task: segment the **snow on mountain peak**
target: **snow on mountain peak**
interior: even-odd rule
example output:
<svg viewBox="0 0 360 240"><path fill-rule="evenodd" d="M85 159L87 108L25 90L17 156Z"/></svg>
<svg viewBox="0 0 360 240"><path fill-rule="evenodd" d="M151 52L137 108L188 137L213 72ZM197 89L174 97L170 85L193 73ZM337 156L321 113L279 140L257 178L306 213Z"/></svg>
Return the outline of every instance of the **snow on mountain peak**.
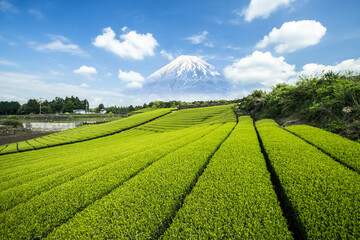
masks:
<svg viewBox="0 0 360 240"><path fill-rule="evenodd" d="M162 97L170 94L172 98L178 94L182 95L185 94L192 94L197 93L201 94L226 92L229 88L229 84L215 68L207 62L196 56L182 55L148 77L145 82L144 89L150 94L160 94Z"/></svg>
<svg viewBox="0 0 360 240"><path fill-rule="evenodd" d="M173 79L181 79L190 78L195 79L210 78L219 77L220 75L213 66L196 56L185 55L181 55L171 62L159 70L149 76L149 79L156 79L160 78Z"/></svg>

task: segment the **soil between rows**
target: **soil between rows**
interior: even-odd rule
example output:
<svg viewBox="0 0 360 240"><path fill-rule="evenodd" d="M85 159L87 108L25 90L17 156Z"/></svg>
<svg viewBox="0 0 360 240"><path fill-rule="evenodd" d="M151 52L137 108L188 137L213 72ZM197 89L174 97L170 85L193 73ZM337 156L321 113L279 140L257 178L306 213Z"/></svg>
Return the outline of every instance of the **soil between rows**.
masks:
<svg viewBox="0 0 360 240"><path fill-rule="evenodd" d="M12 135L0 136L0 145L1 145L18 142L21 141L29 140L35 138L51 134L56 132L30 132L24 131L22 132L18 132Z"/></svg>

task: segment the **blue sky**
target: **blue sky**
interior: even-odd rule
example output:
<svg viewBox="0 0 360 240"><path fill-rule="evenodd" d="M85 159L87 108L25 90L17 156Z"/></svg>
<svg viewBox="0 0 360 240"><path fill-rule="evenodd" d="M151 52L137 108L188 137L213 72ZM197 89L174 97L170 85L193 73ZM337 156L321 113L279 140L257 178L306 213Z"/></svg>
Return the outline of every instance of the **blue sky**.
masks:
<svg viewBox="0 0 360 240"><path fill-rule="evenodd" d="M100 103L107 105L117 105L140 104L154 100L142 95L132 95L129 86L140 88L145 78L181 54L199 56L217 68L234 87L235 91L228 95L220 97L227 99L239 98L250 92L254 86L267 89L277 82L295 82L299 74L316 75L323 70L343 71L348 69L360 73L360 17L358 13L360 2L356 0L253 0L235 1L231 0L181 1L109 1L76 1L58 0L44 1L0 0L0 100L25 102L30 98L52 99L56 96L64 97L73 95L88 99L93 108ZM127 77L119 77L119 69L123 73L128 73Z"/></svg>

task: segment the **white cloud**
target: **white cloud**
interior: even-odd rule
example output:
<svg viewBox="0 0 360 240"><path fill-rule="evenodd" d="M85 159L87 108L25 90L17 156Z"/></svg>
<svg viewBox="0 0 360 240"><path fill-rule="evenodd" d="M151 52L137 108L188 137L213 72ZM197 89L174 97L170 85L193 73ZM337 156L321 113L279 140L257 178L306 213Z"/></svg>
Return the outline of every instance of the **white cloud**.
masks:
<svg viewBox="0 0 360 240"><path fill-rule="evenodd" d="M90 104L93 106L99 107L97 106L103 102L103 98L101 97L95 97L94 99Z"/></svg>
<svg viewBox="0 0 360 240"><path fill-rule="evenodd" d="M226 49L236 50L237 51L243 49L239 47L234 47L230 45L223 47Z"/></svg>
<svg viewBox="0 0 360 240"><path fill-rule="evenodd" d="M70 40L63 36L59 35L50 35L49 33L48 37L52 39L53 41L49 43L45 44L39 44L32 42L29 44L33 45L36 50L41 51L55 51L66 52L70 53L74 55L87 56L87 54L77 45L70 42Z"/></svg>
<svg viewBox="0 0 360 240"><path fill-rule="evenodd" d="M264 18L268 18L271 13L275 12L278 8L282 7L286 7L290 5L290 3L294 2L296 0L251 0L249 7L244 9L243 10L239 15L241 15L245 17L245 21L250 22L254 19L259 17Z"/></svg>
<svg viewBox="0 0 360 240"><path fill-rule="evenodd" d="M207 37L208 33L207 31L203 31L201 34L188 37L185 39L190 41L194 44L199 44L206 40L206 35Z"/></svg>
<svg viewBox="0 0 360 240"><path fill-rule="evenodd" d="M139 82L143 82L145 80L144 77L141 76L141 74L133 71L126 72L119 69L119 71L118 78L124 81L128 82L132 82L134 81Z"/></svg>
<svg viewBox="0 0 360 240"><path fill-rule="evenodd" d="M47 34L45 35L51 39L51 40L56 41L54 40L59 40L63 42L70 42L70 40L64 36L60 35L52 34Z"/></svg>
<svg viewBox="0 0 360 240"><path fill-rule="evenodd" d="M36 17L40 19L44 18L44 16L40 10L36 9L29 9L28 12Z"/></svg>
<svg viewBox="0 0 360 240"><path fill-rule="evenodd" d="M137 89L142 88L143 84L142 86L142 83L138 82L131 82L127 84L126 87L127 88Z"/></svg>
<svg viewBox="0 0 360 240"><path fill-rule="evenodd" d="M63 73L58 71L52 70L50 70L49 73L49 75L54 76L62 76L65 74Z"/></svg>
<svg viewBox="0 0 360 240"><path fill-rule="evenodd" d="M97 47L103 48L123 58L127 58L126 57L138 60L142 60L146 56L153 56L155 47L159 45L155 38L153 37L151 33L143 34L139 34L135 31L130 31L119 36L121 41L115 38L115 33L110 27L103 29L103 34L96 37L93 45Z"/></svg>
<svg viewBox="0 0 360 240"><path fill-rule="evenodd" d="M129 27L125 26L120 30L124 32L128 30L128 28Z"/></svg>
<svg viewBox="0 0 360 240"><path fill-rule="evenodd" d="M25 98L13 95L1 95L0 100L5 101L12 101L25 102L28 100Z"/></svg>
<svg viewBox="0 0 360 240"><path fill-rule="evenodd" d="M132 71L126 72L119 69L118 78L123 81L127 82L129 83L125 86L128 88L142 88L143 85L142 85L145 80L145 78L139 73Z"/></svg>
<svg viewBox="0 0 360 240"><path fill-rule="evenodd" d="M205 46L213 48L211 47L214 47L214 44L210 42L206 42L208 43L204 43Z"/></svg>
<svg viewBox="0 0 360 240"><path fill-rule="evenodd" d="M169 53L163 49L160 51L160 54L165 57L170 61L174 59L174 56L170 53Z"/></svg>
<svg viewBox="0 0 360 240"><path fill-rule="evenodd" d="M8 66L13 67L18 67L18 64L14 62L6 60L4 60L0 59L0 65Z"/></svg>
<svg viewBox="0 0 360 240"><path fill-rule="evenodd" d="M79 86L83 88L88 88L90 86L88 84L84 83L83 83Z"/></svg>
<svg viewBox="0 0 360 240"><path fill-rule="evenodd" d="M319 43L321 38L326 34L326 28L322 24L316 21L312 20L303 20L301 21L297 21L285 22L279 29L275 28L262 40L256 44L255 48L264 48L271 44L275 44L276 45L275 49L277 53L291 52L311 46Z"/></svg>
<svg viewBox="0 0 360 240"><path fill-rule="evenodd" d="M225 67L224 72L225 77L230 80L239 85L246 86L248 85L259 84L263 85L265 87L270 87L275 84L288 81L295 77L296 77L297 73L295 71L295 65L291 65L285 62L283 57L276 57L272 56L270 52L264 52L256 51L251 54L243 58L235 61L232 65Z"/></svg>
<svg viewBox="0 0 360 240"><path fill-rule="evenodd" d="M79 68L74 70L73 72L77 74L80 74L85 76L89 76L93 74L97 74L97 72L96 68L92 67L89 67L84 65Z"/></svg>
<svg viewBox="0 0 360 240"><path fill-rule="evenodd" d="M342 61L342 62L335 65L328 65L326 66L321 64L313 63L308 64L304 65L301 72L300 73L301 75L310 76L317 76L327 72L332 71L336 73L344 73L347 71L352 71L356 74L360 73L360 58L356 59L350 59Z"/></svg>
<svg viewBox="0 0 360 240"><path fill-rule="evenodd" d="M12 5L12 4L5 0L1 0L0 3L0 11L5 13L7 12L14 13L18 13L18 9Z"/></svg>

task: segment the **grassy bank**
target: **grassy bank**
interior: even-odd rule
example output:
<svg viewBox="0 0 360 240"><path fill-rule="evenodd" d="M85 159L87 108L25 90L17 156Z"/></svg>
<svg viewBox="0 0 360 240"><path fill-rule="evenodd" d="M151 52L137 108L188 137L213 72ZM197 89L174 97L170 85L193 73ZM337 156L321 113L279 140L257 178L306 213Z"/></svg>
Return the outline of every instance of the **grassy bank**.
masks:
<svg viewBox="0 0 360 240"><path fill-rule="evenodd" d="M303 77L294 86L286 84L279 84L267 92L260 90L256 90L246 97L241 99L239 105L239 109L241 113L251 115L254 119L272 118L277 120L281 124L290 122L307 124L319 127L338 134L353 140L359 140L360 136L360 75L351 76L351 74L345 74L343 75L330 72L317 77Z"/></svg>

